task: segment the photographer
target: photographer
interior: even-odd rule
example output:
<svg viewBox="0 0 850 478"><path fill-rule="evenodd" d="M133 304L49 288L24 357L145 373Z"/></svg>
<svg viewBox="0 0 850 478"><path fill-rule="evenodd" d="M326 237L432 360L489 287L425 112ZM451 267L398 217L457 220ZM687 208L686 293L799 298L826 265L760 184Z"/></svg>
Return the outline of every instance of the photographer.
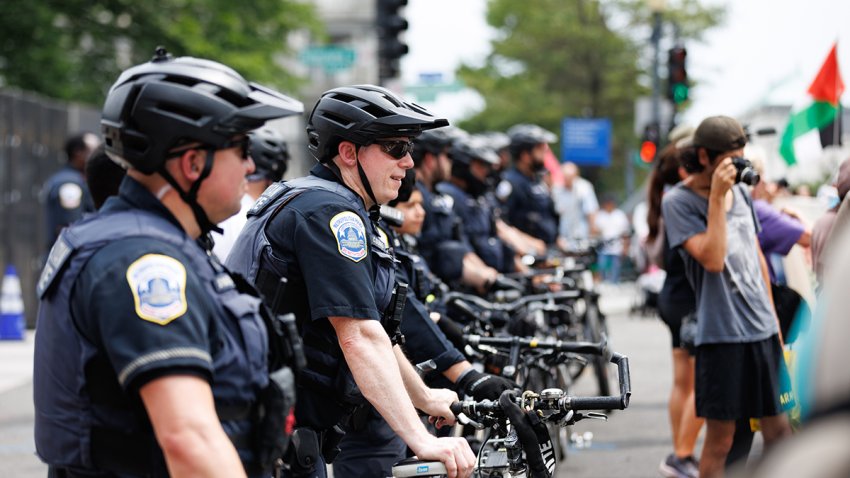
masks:
<svg viewBox="0 0 850 478"><path fill-rule="evenodd" d="M752 183L756 175L747 161L741 158L746 140L745 132L737 121L729 117L717 116L705 119L690 138L681 141L682 163L690 175L664 195L662 206L670 247L679 249L685 262L686 275L696 294L698 325L696 340L696 382L695 387L697 415L706 418L707 431L700 463L700 477L722 476L725 459L732 445L736 419L760 418L766 446L770 446L791 431L779 403L779 373L785 373L777 320L771 304L767 266L755 238L760 226L754 216L748 191L740 182Z"/></svg>

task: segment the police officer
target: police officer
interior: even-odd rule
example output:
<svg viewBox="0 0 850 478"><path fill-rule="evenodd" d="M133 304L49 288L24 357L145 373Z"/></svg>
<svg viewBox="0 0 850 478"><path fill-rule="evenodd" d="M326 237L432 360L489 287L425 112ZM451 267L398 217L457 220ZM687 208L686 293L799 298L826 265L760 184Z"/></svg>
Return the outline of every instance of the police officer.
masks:
<svg viewBox="0 0 850 478"><path fill-rule="evenodd" d="M439 192L452 198L453 209L464 225L464 230L477 255L489 266L501 272L513 272L517 269L514 260L515 252L497 237L494 212L485 195L493 188L493 172L499 163L499 157L482 137L471 136L454 142L449 154L452 160L452 175L450 180L439 184L436 188Z"/></svg>
<svg viewBox="0 0 850 478"><path fill-rule="evenodd" d="M246 191L241 200L241 208L238 213L219 224L224 233L212 232L214 242L213 252L224 262L247 219L247 213L265 189L273 183L281 180L285 174L290 156L287 143L282 133L277 129L265 126L249 133L250 145L250 154L255 166L255 171L246 177L247 183Z"/></svg>
<svg viewBox="0 0 850 478"><path fill-rule="evenodd" d="M86 161L89 156L99 145L100 141L96 135L90 132L71 136L66 142L64 148L67 159L67 164L49 178L44 185L45 197L47 237L46 250L52 246L62 228L80 219L84 213L95 211L95 206L87 187L83 173Z"/></svg>
<svg viewBox="0 0 850 478"><path fill-rule="evenodd" d="M245 281L227 271L199 242L216 223L237 212L245 186L244 177L255 168L249 156L246 133L268 120L304 112L301 103L248 81L224 64L189 57L173 58L161 47L152 61L127 69L108 92L101 121L107 153L128 168L117 197L110 197L98 213L66 229L56 241L38 284L40 303L34 362L35 441L38 455L50 465L50 477L268 476L275 452L280 454L283 443L260 439L269 426L281 437L290 393L270 381L269 367L278 370L282 356L270 354L267 327L260 314L260 298ZM278 415L260 414L278 404Z"/></svg>
<svg viewBox="0 0 850 478"><path fill-rule="evenodd" d="M398 347L392 347L406 296L403 285L395 281L395 260L386 237L379 233L374 223L379 217L378 206L396 197L406 170L412 167L411 140L425 130L447 125L447 120L436 118L421 107L406 102L389 91L374 85L339 87L324 93L310 114L307 127L309 150L319 162L306 177L275 184L266 190L249 213L249 220L226 262L256 281L260 289L283 298L273 304L274 311L295 313L304 343L307 366L299 379L293 452L289 460L293 476L326 476L324 463L332 462L340 436L338 425L346 423L355 409L368 401L420 458L444 461L450 476L468 476L475 460L465 440L428 435L413 407L453 423L448 405L458 397L453 391L427 389ZM284 290L280 287L280 278L288 279Z"/></svg>
<svg viewBox="0 0 850 478"><path fill-rule="evenodd" d="M505 204L506 221L518 229L542 240L551 246L556 243L558 231L558 222L548 187L540 179L539 174L545 169L544 162L549 143L557 141L556 135L536 125L528 124L518 124L507 130L511 140L510 151L513 158L513 167L504 173L503 178L496 191L497 195Z"/></svg>
<svg viewBox="0 0 850 478"><path fill-rule="evenodd" d="M423 206L426 212L420 240L420 253L429 266L440 279L451 285L470 287L480 293L486 292L501 280L498 270L489 266L476 254L465 233L463 222L454 211L453 198L437 191L437 185L451 178L452 163L447 153L455 141L470 136L465 132L456 128L443 128L426 132L414 140L416 147L412 153L415 163L417 182L416 186L423 196Z"/></svg>
<svg viewBox="0 0 850 478"><path fill-rule="evenodd" d="M383 214L378 228L389 240L400 263L397 271L401 281L410 285L400 327L404 339L404 348L410 361L428 372L425 379L456 389L459 394L471 395L477 400L497 400L503 391L517 386L510 380L476 371L463 355L446 337L435 322L434 313L425 305L425 296L434 288L427 284L432 276L421 258L408 249L400 234L419 234L424 216L421 194L415 187L413 169L408 171L397 198L387 204L402 216ZM341 452L333 463L334 475L348 478L389 476L394 463L405 458L407 449L404 442L372 407L357 411L341 443ZM382 205L382 212L388 208Z"/></svg>

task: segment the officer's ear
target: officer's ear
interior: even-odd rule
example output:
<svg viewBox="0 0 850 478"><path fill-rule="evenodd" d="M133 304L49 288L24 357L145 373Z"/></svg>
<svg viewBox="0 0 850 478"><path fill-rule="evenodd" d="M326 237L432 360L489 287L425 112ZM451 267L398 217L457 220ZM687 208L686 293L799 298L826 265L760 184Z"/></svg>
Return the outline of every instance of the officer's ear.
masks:
<svg viewBox="0 0 850 478"><path fill-rule="evenodd" d="M341 162L344 166L349 167L356 167L356 163L358 158L358 147L354 143L347 141L341 141L338 147L338 154Z"/></svg>
<svg viewBox="0 0 850 478"><path fill-rule="evenodd" d="M184 177L191 182L196 181L200 176L204 166L206 151L199 149L189 149L176 158L175 161L177 168Z"/></svg>

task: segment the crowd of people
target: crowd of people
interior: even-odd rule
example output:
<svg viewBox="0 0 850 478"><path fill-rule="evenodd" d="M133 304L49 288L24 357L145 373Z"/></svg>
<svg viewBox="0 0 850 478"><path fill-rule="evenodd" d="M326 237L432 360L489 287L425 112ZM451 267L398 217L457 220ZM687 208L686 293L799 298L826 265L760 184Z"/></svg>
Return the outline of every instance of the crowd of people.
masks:
<svg viewBox="0 0 850 478"><path fill-rule="evenodd" d="M804 387L793 388L789 372L790 345L818 339L811 332L812 312L804 292L790 287L781 261L796 244L806 249L813 245L814 230L792 210L770 204L783 188L766 178L764 161L758 149L747 146L749 137L737 120L722 115L704 119L695 130L680 130L660 154L650 178L648 196L648 234L645 242L649 257L667 273L657 301L660 315L671 331L673 352L673 385L668 403L674 451L660 463L660 474L670 477L719 477L732 466L746 464L756 429L764 436L765 456L791 434L790 414L798 421ZM847 190L849 160L841 164L834 182L838 197L837 203L817 224L820 251L830 235L829 224ZM700 458L695 458L696 441L704 423L705 437ZM814 372L794 362L801 377ZM814 250L812 264L824 264ZM824 286L820 273L817 282Z"/></svg>
<svg viewBox="0 0 850 478"><path fill-rule="evenodd" d="M337 476L388 476L392 465L410 454L443 462L450 476L469 476L476 461L468 442L439 432L456 420L449 407L462 396L494 400L517 384L473 367L463 354L458 323L429 306L436 289L457 289L481 294L500 289L521 289L511 275L528 271L527 260L597 244L599 280L618 283L633 226L612 195L598 200L593 185L568 161L555 176L545 169L556 135L534 124L518 124L503 133L470 134L384 88L368 85L338 87L323 93L307 118L308 149L317 162L306 177L283 180L290 154L285 139L265 122L304 113L301 102L248 81L225 65L207 60L173 56L159 48L153 60L124 71L109 91L103 109L101 143L91 132L68 140L68 165L46 185L52 248L38 284L39 308L34 380L36 450L54 477L101 476L260 476L325 477L330 464ZM672 335L673 385L669 405L673 451L659 466L663 476L712 478L749 452L754 418L769 450L792 432L786 413L789 378L783 351L805 299L794 297L773 257L786 255L795 244L813 248L818 275L828 274L826 257L841 252L830 238L841 222L841 202L812 228L770 204L773 188L764 180L751 188L741 182L740 158L747 156L747 134L735 119L716 115L677 135L659 155L649 181L646 249L653 263L667 271L657 306ZM850 176L846 161L837 175L838 198L844 203ZM694 449L702 426L707 430L699 460ZM430 363L433 369L423 380L413 364ZM752 167L764 177L764 165L753 157ZM431 429L419 417L417 409L431 417Z"/></svg>

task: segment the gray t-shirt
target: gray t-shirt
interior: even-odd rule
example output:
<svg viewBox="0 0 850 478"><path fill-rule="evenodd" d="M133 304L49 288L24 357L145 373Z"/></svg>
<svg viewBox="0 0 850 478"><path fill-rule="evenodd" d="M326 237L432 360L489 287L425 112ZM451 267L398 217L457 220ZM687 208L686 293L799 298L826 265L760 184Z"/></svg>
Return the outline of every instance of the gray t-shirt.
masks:
<svg viewBox="0 0 850 478"><path fill-rule="evenodd" d="M708 200L680 183L663 195L662 210L667 235L671 247L678 248L685 262L686 275L696 294L698 325L696 344L757 342L778 333L778 328L763 277L758 257L757 233L759 226L752 211L747 190L741 184L733 187L734 201L731 209L727 213L727 250L723 272L715 273L706 271L701 264L681 247L686 240L695 235L706 231Z"/></svg>

